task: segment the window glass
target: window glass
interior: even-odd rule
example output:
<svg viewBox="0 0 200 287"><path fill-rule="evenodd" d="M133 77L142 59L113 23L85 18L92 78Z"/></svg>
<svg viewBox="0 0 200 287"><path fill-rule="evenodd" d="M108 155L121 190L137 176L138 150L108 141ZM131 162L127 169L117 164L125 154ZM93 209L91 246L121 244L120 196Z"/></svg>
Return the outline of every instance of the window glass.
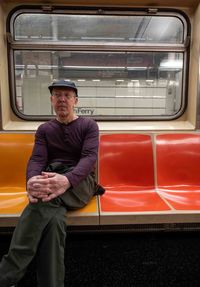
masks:
<svg viewBox="0 0 200 287"><path fill-rule="evenodd" d="M77 115L104 116L143 116L150 115L159 116L174 115L179 111L181 102L183 69L183 53L149 52L150 53L135 52L105 52L95 52L33 51L15 51L15 74L17 89L17 93L18 109L25 115L49 115L53 113L50 104L49 97L48 84L54 79L67 79L73 81L77 84L79 92L79 104L76 109Z"/></svg>
<svg viewBox="0 0 200 287"><path fill-rule="evenodd" d="M112 42L116 42L126 44L135 43L174 43L178 44L183 42L183 23L179 18L175 17L143 16L122 16L118 15L113 16L109 15L62 15L28 14L20 14L16 19L14 25L15 40L20 41L52 41L91 42L89 43L97 42L106 44Z"/></svg>
<svg viewBox="0 0 200 287"><path fill-rule="evenodd" d="M64 79L74 81L78 87L79 93L79 101L76 111L78 115L91 116L97 119L107 120L162 119L172 119L181 115L185 108L187 95L187 89L186 75L188 64L188 55L189 24L182 14L171 12L158 12L149 15L146 11L111 11L111 9L100 14L93 9L89 11L77 10L65 10L60 7L57 11L55 7L52 12L44 12L33 8L16 11L11 15L9 31L11 35L8 43L10 54L12 101L13 109L17 115L27 119L40 119L52 117L53 112L49 99L49 93L47 86L55 79Z"/></svg>

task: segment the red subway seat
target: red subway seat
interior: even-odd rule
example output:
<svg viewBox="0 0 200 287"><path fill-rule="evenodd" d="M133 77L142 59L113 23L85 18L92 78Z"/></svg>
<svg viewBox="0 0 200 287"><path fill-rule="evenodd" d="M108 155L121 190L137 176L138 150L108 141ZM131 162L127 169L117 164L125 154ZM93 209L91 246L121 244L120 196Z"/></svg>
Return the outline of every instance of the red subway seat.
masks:
<svg viewBox="0 0 200 287"><path fill-rule="evenodd" d="M152 145L151 136L142 134L106 134L100 136L99 165L99 182L103 185L106 190L105 194L100 199L100 212L125 212L164 211L170 209L155 191L154 176L153 150Z"/></svg>
<svg viewBox="0 0 200 287"><path fill-rule="evenodd" d="M194 134L167 134L157 135L156 140L156 155L157 177L157 186L159 194L176 210L200 210L200 174L199 170L200 166L200 134Z"/></svg>

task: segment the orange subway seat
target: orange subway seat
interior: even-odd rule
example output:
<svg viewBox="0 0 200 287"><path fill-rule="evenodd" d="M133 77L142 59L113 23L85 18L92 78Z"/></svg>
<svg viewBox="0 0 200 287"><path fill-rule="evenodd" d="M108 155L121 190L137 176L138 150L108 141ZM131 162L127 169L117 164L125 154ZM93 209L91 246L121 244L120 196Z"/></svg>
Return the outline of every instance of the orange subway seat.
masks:
<svg viewBox="0 0 200 287"><path fill-rule="evenodd" d="M7 219L13 216L14 220L9 225L16 224L17 219L28 202L26 191L25 175L26 171L26 166L29 158L31 154L34 141L34 134L14 134L16 133L9 134L5 133L0 135L0 156L1 160L0 181L0 226L6 226ZM99 215L97 197L94 197L88 205L80 210L69 212L70 224L75 225L99 224Z"/></svg>
<svg viewBox="0 0 200 287"><path fill-rule="evenodd" d="M200 163L200 134L164 134L156 136L156 152L157 174L157 186L159 194L175 209L180 210L200 210L200 175L199 171Z"/></svg>
<svg viewBox="0 0 200 287"><path fill-rule="evenodd" d="M90 202L84 207L78 210L72 211L68 211L67 214L67 224L72 226L79 225L99 225L99 213L97 196L94 196Z"/></svg>
<svg viewBox="0 0 200 287"><path fill-rule="evenodd" d="M97 209L98 205L97 207L97 201L96 197L93 197L89 203L84 207L78 210L78 212L83 213L83 212L86 213L93 213L98 211Z"/></svg>
<svg viewBox="0 0 200 287"><path fill-rule="evenodd" d="M26 194L25 192L11 193L12 192L6 193L2 193L0 189L0 215L10 215L21 214L22 211L27 204L28 203L28 199Z"/></svg>
<svg viewBox="0 0 200 287"><path fill-rule="evenodd" d="M21 187L25 189L25 175L27 162L30 156L32 150L34 138L34 134L16 134L0 134L0 155L1 161L0 184L1 188L6 187L11 187L11 189L17 187Z"/></svg>
<svg viewBox="0 0 200 287"><path fill-rule="evenodd" d="M106 190L106 192L100 199L101 212L125 212L148 211L164 211L170 209L155 191L154 178L154 174L153 153L151 137L149 135L139 134L111 134L109 135L101 135L100 140L99 163L99 182L103 185Z"/></svg>
<svg viewBox="0 0 200 287"><path fill-rule="evenodd" d="M9 215L20 214L28 202L26 191L25 175L27 162L30 156L32 150L34 138L34 134L8 134L0 134L0 156L1 160L0 181L0 215Z"/></svg>

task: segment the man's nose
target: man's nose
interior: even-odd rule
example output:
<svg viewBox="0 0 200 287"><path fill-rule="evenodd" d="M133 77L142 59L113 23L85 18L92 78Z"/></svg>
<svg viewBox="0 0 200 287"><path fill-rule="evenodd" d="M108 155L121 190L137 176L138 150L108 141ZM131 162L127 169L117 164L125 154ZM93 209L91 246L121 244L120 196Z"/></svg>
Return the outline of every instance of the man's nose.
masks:
<svg viewBox="0 0 200 287"><path fill-rule="evenodd" d="M66 97L63 95L62 94L59 98L59 101L64 102L66 101Z"/></svg>

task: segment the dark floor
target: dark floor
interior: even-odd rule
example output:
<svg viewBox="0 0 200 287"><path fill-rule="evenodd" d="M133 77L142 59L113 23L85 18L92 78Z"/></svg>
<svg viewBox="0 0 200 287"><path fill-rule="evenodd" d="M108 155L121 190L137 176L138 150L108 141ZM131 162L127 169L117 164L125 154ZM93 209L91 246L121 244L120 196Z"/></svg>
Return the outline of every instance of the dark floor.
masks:
<svg viewBox="0 0 200 287"><path fill-rule="evenodd" d="M70 287L133 287L169 287L173 286L188 287L193 287L200 286L200 231L196 232L181 232L127 233L121 234L117 233L109 234L94 233L84 234L69 234L67 239L66 258L66 282L65 286ZM20 284L20 287L36 287L34 268L36 264L33 262L28 271L25 277ZM0 257L7 251L9 244L10 236L6 235L0 235Z"/></svg>

